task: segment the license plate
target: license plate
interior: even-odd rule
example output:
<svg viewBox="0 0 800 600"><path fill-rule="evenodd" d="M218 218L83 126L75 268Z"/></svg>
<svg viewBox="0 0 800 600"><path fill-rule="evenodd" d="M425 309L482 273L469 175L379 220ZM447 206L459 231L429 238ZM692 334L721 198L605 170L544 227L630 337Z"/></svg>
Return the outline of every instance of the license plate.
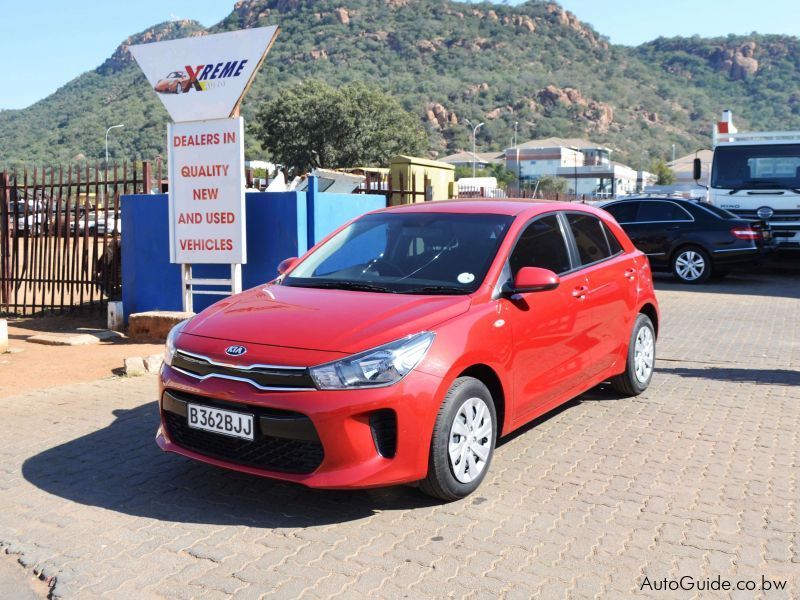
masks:
<svg viewBox="0 0 800 600"><path fill-rule="evenodd" d="M193 404L187 404L187 422L189 427L215 433L252 441L254 440L254 420L252 415Z"/></svg>

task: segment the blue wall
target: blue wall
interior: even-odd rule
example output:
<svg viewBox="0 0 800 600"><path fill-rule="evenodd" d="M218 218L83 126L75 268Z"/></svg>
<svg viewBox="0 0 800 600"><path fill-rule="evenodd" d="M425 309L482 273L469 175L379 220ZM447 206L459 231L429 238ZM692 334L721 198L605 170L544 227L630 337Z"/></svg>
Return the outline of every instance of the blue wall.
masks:
<svg viewBox="0 0 800 600"><path fill-rule="evenodd" d="M315 180L309 187L309 192L246 193L248 261L242 268L243 288L247 289L273 279L279 262L289 256L299 256L330 232L352 218L385 206L385 197L377 195L354 195L318 193ZM168 196L164 194L151 195L127 195L122 197L122 297L125 316L150 310L181 310L180 265L169 263ZM193 277L228 278L231 270L225 265L193 265ZM198 312L220 298L220 296L194 295L194 308Z"/></svg>

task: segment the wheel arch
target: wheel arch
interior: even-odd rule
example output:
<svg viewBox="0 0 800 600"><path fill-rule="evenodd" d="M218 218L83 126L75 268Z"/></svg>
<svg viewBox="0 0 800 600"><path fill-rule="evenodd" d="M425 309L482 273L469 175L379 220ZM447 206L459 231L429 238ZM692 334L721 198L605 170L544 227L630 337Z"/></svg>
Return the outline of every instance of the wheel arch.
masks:
<svg viewBox="0 0 800 600"><path fill-rule="evenodd" d="M671 266L677 254L682 250L688 247L698 247L708 255L713 267L713 255L710 249L703 243L693 240L683 240L675 246L669 253L669 265Z"/></svg>
<svg viewBox="0 0 800 600"><path fill-rule="evenodd" d="M657 338L659 331L659 317L658 312L654 304L647 302L641 306L638 312L645 315L650 319L653 324L656 336Z"/></svg>
<svg viewBox="0 0 800 600"><path fill-rule="evenodd" d="M462 370L457 377L472 377L482 382L489 390L493 399L497 416L498 427L497 438L499 439L504 433L504 426L506 414L506 394L501 379L495 370L491 367L482 363L476 363Z"/></svg>

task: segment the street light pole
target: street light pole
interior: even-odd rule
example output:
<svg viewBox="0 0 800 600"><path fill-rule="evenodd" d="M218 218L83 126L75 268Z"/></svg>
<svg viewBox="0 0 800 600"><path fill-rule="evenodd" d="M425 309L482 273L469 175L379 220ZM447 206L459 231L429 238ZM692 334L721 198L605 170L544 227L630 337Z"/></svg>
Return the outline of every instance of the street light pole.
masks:
<svg viewBox="0 0 800 600"><path fill-rule="evenodd" d="M109 133L112 129L124 127L124 124L117 124L119 125L114 125L108 128L107 129L105 135L105 164L107 167L109 158L108 155L108 137Z"/></svg>
<svg viewBox="0 0 800 600"><path fill-rule="evenodd" d="M476 176L476 136L478 129L484 125L484 122L482 122L477 125L473 127L472 134L472 153L473 175L473 180ZM473 126L469 119L465 119L465 121L468 125Z"/></svg>

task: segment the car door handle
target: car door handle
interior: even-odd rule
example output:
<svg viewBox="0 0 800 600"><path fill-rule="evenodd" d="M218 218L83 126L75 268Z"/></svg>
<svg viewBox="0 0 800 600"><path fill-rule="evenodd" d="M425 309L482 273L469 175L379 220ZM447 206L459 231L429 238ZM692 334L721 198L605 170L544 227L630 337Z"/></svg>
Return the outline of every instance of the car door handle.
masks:
<svg viewBox="0 0 800 600"><path fill-rule="evenodd" d="M572 292L572 296L578 299L583 299L588 291L589 290L588 286L579 286L574 288Z"/></svg>
<svg viewBox="0 0 800 600"><path fill-rule="evenodd" d="M632 268L629 268L624 271L624 277L631 281L634 281L636 272L636 269Z"/></svg>
<svg viewBox="0 0 800 600"><path fill-rule="evenodd" d="M666 228L667 231L678 231L680 228L681 227L677 225L673 225Z"/></svg>

